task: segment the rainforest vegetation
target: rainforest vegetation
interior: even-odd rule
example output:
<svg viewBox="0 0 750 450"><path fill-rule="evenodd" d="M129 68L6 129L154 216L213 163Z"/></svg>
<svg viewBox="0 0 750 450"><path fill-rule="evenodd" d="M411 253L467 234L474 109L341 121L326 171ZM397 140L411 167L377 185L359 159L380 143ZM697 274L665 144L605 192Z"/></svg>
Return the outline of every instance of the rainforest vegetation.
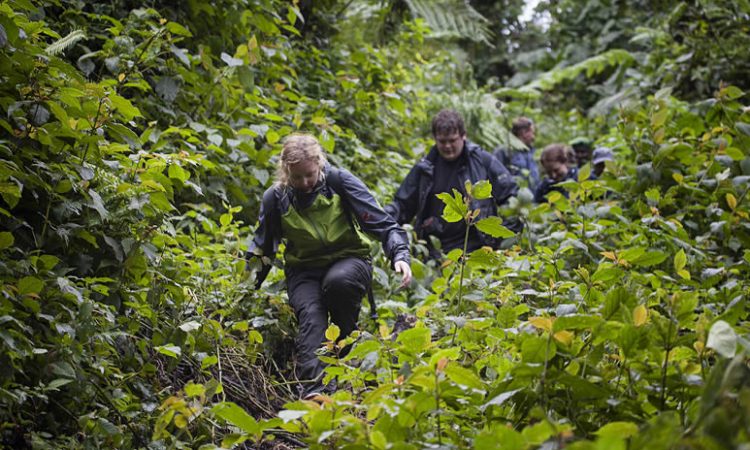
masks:
<svg viewBox="0 0 750 450"><path fill-rule="evenodd" d="M413 449L750 449L750 328L747 302L750 289L750 3L746 0L541 0L530 20L521 20L522 0L265 0L167 1L1 0L0 17L0 447L12 449L336 448ZM404 290L381 253L374 255L374 290L380 319L373 322L364 306L358 332L338 344L336 326L327 331L327 379L337 377L339 390L319 401L300 401L293 378L295 325L279 263L261 289L255 290L244 256L257 219L262 192L271 185L283 137L300 130L317 136L333 164L353 171L385 205L411 166L431 147L430 118L442 108L456 108L467 120L468 138L488 149L519 144L509 132L512 119L522 114L536 121L538 147L583 136L613 149L616 160L603 178L566 183L570 196L556 195L537 205L525 188L501 212L519 217L526 226L500 250L453 251L438 263L426 258L426 242L411 240L415 281ZM487 196L486 183L468 188L467 198L446 196L446 215L473 225L468 196Z"/></svg>

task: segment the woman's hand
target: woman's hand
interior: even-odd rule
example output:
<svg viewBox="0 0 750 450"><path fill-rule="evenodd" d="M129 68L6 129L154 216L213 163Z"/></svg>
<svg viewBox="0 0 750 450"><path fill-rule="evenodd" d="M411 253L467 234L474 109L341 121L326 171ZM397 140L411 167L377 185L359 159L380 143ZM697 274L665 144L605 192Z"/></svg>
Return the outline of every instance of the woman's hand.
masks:
<svg viewBox="0 0 750 450"><path fill-rule="evenodd" d="M405 287L410 284L412 277L412 272L410 266L407 262L403 261L397 261L394 265L395 271L402 274L402 280L399 287L401 288Z"/></svg>

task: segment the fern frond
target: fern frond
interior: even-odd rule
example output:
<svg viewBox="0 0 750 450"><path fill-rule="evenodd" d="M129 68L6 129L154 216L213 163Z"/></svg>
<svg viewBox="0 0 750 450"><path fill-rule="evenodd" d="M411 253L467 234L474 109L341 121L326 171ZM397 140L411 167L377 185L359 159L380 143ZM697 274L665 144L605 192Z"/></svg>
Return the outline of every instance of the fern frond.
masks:
<svg viewBox="0 0 750 450"><path fill-rule="evenodd" d="M483 42L489 45L492 33L489 27L489 21L472 7L466 0L405 0L414 18L423 18L432 31L432 38L465 38L477 42Z"/></svg>
<svg viewBox="0 0 750 450"><path fill-rule="evenodd" d="M590 77L603 71L608 67L630 65L636 61L634 56L628 51L621 49L613 49L587 59L571 66L558 69L554 69L543 74L534 81L524 86L524 89L528 89L549 90L561 82L571 80L577 77L580 73L585 72L586 76Z"/></svg>
<svg viewBox="0 0 750 450"><path fill-rule="evenodd" d="M66 36L49 45L44 51L49 55L57 55L62 53L69 48L79 41L86 38L84 31L80 30L74 30Z"/></svg>

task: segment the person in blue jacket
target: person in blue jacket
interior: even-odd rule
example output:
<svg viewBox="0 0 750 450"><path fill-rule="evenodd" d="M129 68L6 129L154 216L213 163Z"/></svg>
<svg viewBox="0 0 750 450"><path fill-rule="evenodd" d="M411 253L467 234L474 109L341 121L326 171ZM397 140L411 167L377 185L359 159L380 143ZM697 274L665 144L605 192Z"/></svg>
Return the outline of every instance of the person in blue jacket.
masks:
<svg viewBox="0 0 750 450"><path fill-rule="evenodd" d="M340 328L340 338L344 338L355 329L363 297L372 283L371 244L370 236L376 237L380 242L395 271L402 274L401 287L407 286L411 279L408 237L391 216L384 212L363 182L346 170L333 167L327 163L321 146L312 135L294 134L285 139L278 164L277 181L264 192L257 229L248 250L248 260L256 257L265 264L256 279L256 288L260 288L270 269L270 258L274 257L281 242L285 243L284 266L289 302L295 312L299 331L296 341L297 362L296 375L303 385L303 397L310 398L326 390L321 381L324 364L315 354L324 341L329 319Z"/></svg>
<svg viewBox="0 0 750 450"><path fill-rule="evenodd" d="M494 151L494 155L512 174L520 179L525 180L529 189L533 192L540 181L539 168L534 158L535 150L534 144L535 138L535 126L533 121L527 117L520 116L513 121L511 131L519 140L525 144L527 148L524 150L512 150L505 148L499 148Z"/></svg>
<svg viewBox="0 0 750 450"><path fill-rule="evenodd" d="M566 180L572 180L577 181L578 177L578 169L575 165L575 157L571 149L563 144L556 143L546 146L543 150L539 159L547 176L539 183L534 193L534 198L535 202L540 203L545 201L548 194L554 191L561 192L566 198L568 194L566 190L558 184Z"/></svg>
<svg viewBox="0 0 750 450"><path fill-rule="evenodd" d="M474 200L471 209L479 209L480 213L476 220L497 215L497 206L505 203L511 197L517 194L518 186L509 171L489 153L467 139L464 121L456 111L446 109L439 112L432 121L432 135L436 143L429 151L410 171L399 187L392 202L384 208L400 224L409 223L415 218L415 230L418 238L425 239L431 235L439 239L444 252L463 247L466 228L465 221L449 223L442 218L444 203L435 195L456 189L465 195L465 181L475 182L488 179L492 186L492 199ZM498 247L499 241L477 231L475 227L470 227L467 251L472 251L483 246ZM517 232L520 228L520 222L505 225ZM432 257L439 257L439 252L432 248Z"/></svg>

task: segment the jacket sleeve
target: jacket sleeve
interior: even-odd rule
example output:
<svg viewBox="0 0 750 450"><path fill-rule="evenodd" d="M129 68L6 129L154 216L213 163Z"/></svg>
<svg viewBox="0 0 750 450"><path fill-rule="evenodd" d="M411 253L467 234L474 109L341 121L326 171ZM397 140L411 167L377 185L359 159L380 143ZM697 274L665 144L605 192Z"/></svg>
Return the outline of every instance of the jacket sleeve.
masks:
<svg viewBox="0 0 750 450"><path fill-rule="evenodd" d="M408 239L406 232L401 228L391 215L382 208L363 182L346 170L340 169L342 187L350 210L362 229L366 232L377 237L381 242L384 251L392 264L398 261L410 262Z"/></svg>
<svg viewBox="0 0 750 450"><path fill-rule="evenodd" d="M275 256L281 239L280 234L281 227L280 220L280 213L276 199L275 187L272 187L264 192L259 214L258 225L245 257L249 260L252 258L259 258L262 264L262 268L257 276L255 289L259 289L271 269L271 262Z"/></svg>
<svg viewBox="0 0 750 450"><path fill-rule="evenodd" d="M398 224L409 223L417 213L419 197L419 169L415 166L410 171L402 183L394 196L394 200L383 209L395 219Z"/></svg>
<svg viewBox="0 0 750 450"><path fill-rule="evenodd" d="M547 194L550 192L550 181L546 178L540 182L536 187L534 193L534 203L541 203L545 202Z"/></svg>
<svg viewBox="0 0 750 450"><path fill-rule="evenodd" d="M518 195L518 186L514 178L509 171L499 160L494 157L491 157L488 172L492 186L492 193L497 205L502 205L506 203L510 197Z"/></svg>

